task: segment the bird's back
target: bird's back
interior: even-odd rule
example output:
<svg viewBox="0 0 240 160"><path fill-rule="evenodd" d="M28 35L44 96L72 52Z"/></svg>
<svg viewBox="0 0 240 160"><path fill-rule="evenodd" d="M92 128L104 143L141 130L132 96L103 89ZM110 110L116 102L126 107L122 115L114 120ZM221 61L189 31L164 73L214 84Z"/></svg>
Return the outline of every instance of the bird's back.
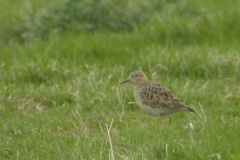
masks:
<svg viewBox="0 0 240 160"><path fill-rule="evenodd" d="M135 91L135 98L138 105L145 105L154 109L161 109L166 111L170 113L169 114L176 112L183 111L191 111L193 112L194 110L181 103L179 99L175 96L166 88L154 82L148 81L143 81L145 82L141 84L136 86Z"/></svg>

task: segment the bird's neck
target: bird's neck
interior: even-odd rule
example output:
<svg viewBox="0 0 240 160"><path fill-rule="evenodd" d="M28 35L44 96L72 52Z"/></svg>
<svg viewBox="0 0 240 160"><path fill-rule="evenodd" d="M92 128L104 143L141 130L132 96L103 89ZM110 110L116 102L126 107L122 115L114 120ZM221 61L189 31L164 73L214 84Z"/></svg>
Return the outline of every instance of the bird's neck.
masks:
<svg viewBox="0 0 240 160"><path fill-rule="evenodd" d="M147 80L143 80L145 81L142 81L139 83L134 84L137 86L141 85L146 84L150 81Z"/></svg>

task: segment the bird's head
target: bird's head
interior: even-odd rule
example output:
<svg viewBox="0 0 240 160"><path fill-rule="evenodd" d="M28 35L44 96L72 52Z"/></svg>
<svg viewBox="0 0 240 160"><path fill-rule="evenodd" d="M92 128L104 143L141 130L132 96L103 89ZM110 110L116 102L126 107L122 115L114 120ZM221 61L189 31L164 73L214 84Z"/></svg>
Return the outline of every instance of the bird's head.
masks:
<svg viewBox="0 0 240 160"><path fill-rule="evenodd" d="M121 84L123 84L127 82L130 82L136 85L142 84L144 81L147 81L147 79L144 73L143 73L139 71L134 71L136 72L131 73L129 77L130 78L120 83Z"/></svg>

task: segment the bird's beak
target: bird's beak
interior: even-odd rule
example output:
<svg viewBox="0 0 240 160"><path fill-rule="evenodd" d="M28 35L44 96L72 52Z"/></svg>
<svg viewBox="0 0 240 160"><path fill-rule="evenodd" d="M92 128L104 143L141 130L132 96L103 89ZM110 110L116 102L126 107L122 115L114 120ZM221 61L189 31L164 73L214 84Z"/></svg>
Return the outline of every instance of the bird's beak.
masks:
<svg viewBox="0 0 240 160"><path fill-rule="evenodd" d="M130 80L128 79L124 81L119 84L123 84L127 82L130 82Z"/></svg>

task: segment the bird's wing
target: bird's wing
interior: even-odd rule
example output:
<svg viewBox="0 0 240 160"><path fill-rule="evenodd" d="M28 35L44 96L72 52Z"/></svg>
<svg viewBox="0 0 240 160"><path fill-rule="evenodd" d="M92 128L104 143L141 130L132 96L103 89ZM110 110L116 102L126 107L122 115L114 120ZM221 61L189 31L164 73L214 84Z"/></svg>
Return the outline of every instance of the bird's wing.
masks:
<svg viewBox="0 0 240 160"><path fill-rule="evenodd" d="M153 86L148 86L144 87L140 93L141 99L142 99L142 103L147 105L153 108L167 108L171 109L175 108L183 109L189 108L182 103L181 103L179 99L178 99L166 88L160 85L156 84Z"/></svg>

